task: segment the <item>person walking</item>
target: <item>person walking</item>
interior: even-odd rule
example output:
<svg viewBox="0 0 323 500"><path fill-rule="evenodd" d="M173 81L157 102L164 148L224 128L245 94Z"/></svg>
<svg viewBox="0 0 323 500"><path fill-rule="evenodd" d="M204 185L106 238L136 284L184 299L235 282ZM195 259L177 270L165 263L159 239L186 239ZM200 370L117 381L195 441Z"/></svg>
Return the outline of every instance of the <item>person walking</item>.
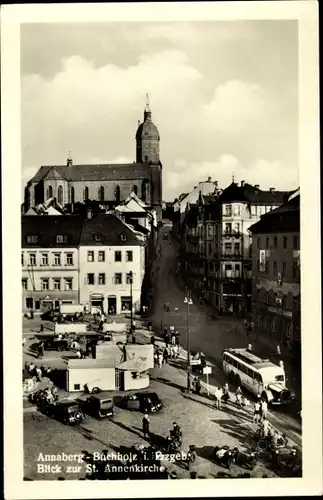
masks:
<svg viewBox="0 0 323 500"><path fill-rule="evenodd" d="M253 423L258 424L260 421L260 404L257 400L254 406L254 412L253 419Z"/></svg>
<svg viewBox="0 0 323 500"><path fill-rule="evenodd" d="M279 343L276 348L276 350L277 356L281 356L281 349Z"/></svg>
<svg viewBox="0 0 323 500"><path fill-rule="evenodd" d="M262 436L267 440L268 438L270 428L270 424L268 420L265 417L262 422L261 427Z"/></svg>
<svg viewBox="0 0 323 500"><path fill-rule="evenodd" d="M150 429L149 427L150 423L149 418L147 413L146 412L142 420L142 431L145 439L148 435L148 438L150 433Z"/></svg>
<svg viewBox="0 0 323 500"><path fill-rule="evenodd" d="M36 367L35 371L36 373L38 383L39 382L41 382L42 378L42 371L40 367Z"/></svg>
<svg viewBox="0 0 323 500"><path fill-rule="evenodd" d="M223 393L221 388L216 387L214 395L215 397L215 403L216 409L221 410L221 400Z"/></svg>
<svg viewBox="0 0 323 500"><path fill-rule="evenodd" d="M196 377L195 380L195 391L197 395L199 395L201 391L201 383L199 377Z"/></svg>
<svg viewBox="0 0 323 500"><path fill-rule="evenodd" d="M284 364L283 360L280 360L279 363L280 368L284 371Z"/></svg>
<svg viewBox="0 0 323 500"><path fill-rule="evenodd" d="M252 352L252 345L253 344L249 343L247 349L249 352Z"/></svg>
<svg viewBox="0 0 323 500"><path fill-rule="evenodd" d="M40 332L43 333L44 329L43 323L41 323L40 328Z"/></svg>
<svg viewBox="0 0 323 500"><path fill-rule="evenodd" d="M42 358L44 354L44 342L40 342L38 346L38 354L37 358L39 359L43 359Z"/></svg>
<svg viewBox="0 0 323 500"><path fill-rule="evenodd" d="M236 391L236 402L240 407L241 409L242 405L242 392L240 387L239 385Z"/></svg>
<svg viewBox="0 0 323 500"><path fill-rule="evenodd" d="M266 401L264 400L262 400L261 403L261 421L262 421L267 418L268 409L268 405Z"/></svg>
<svg viewBox="0 0 323 500"><path fill-rule="evenodd" d="M223 387L223 400L225 404L227 404L229 400L230 396L229 395L229 387L228 383L225 383Z"/></svg>
<svg viewBox="0 0 323 500"><path fill-rule="evenodd" d="M154 347L155 344L155 337L152 335L151 334L150 342Z"/></svg>
<svg viewBox="0 0 323 500"><path fill-rule="evenodd" d="M160 350L158 353L158 367L161 368L163 364L163 352Z"/></svg>
<svg viewBox="0 0 323 500"><path fill-rule="evenodd" d="M166 364L167 364L169 355L168 354L168 350L165 346L165 348L163 352L163 363Z"/></svg>
<svg viewBox="0 0 323 500"><path fill-rule="evenodd" d="M172 332L171 341L172 345L175 346L176 342L176 337L175 332Z"/></svg>

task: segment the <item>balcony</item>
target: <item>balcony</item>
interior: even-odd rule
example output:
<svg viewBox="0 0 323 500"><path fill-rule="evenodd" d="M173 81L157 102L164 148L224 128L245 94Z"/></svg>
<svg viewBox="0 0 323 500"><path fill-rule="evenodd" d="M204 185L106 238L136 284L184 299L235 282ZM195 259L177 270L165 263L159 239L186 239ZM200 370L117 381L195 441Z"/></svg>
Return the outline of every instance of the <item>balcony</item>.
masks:
<svg viewBox="0 0 323 500"><path fill-rule="evenodd" d="M242 233L240 231L230 230L232 231L227 231L223 232L223 238L240 238L242 237Z"/></svg>
<svg viewBox="0 0 323 500"><path fill-rule="evenodd" d="M224 272L224 278L234 279L238 279L242 278L241 272L239 271L231 270L227 270L225 271Z"/></svg>
<svg viewBox="0 0 323 500"><path fill-rule="evenodd" d="M241 260L243 259L243 255L242 253L232 252L221 253L220 256L221 260Z"/></svg>

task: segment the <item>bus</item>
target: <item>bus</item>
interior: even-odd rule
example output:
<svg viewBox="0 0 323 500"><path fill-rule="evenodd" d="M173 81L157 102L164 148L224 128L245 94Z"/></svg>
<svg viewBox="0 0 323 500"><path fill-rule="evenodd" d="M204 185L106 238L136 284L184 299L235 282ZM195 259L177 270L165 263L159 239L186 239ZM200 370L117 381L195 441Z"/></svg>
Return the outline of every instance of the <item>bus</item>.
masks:
<svg viewBox="0 0 323 500"><path fill-rule="evenodd" d="M286 382L284 370L279 366L274 364L268 359L263 359L257 356L246 349L242 348L235 349L229 348L223 351L223 370L228 376L230 382L244 388L256 396L259 395L270 405L278 405L289 404L295 397L293 393L285 387Z"/></svg>

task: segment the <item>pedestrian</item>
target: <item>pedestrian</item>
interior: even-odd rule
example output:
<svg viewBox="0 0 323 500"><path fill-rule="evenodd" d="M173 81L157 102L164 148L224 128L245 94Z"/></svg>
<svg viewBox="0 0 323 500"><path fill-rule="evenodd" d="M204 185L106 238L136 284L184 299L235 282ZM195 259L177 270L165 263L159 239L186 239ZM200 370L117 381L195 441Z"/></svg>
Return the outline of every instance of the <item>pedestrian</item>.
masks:
<svg viewBox="0 0 323 500"><path fill-rule="evenodd" d="M221 401L223 393L221 388L216 387L214 395L215 397L215 403L216 409L221 410Z"/></svg>
<svg viewBox="0 0 323 500"><path fill-rule="evenodd" d="M146 412L142 420L142 430L145 439L146 438L147 434L149 438L150 431L149 426L149 422L150 424L149 418L147 413Z"/></svg>
<svg viewBox="0 0 323 500"><path fill-rule="evenodd" d="M43 328L43 323L41 323L40 328L40 332L43 333L44 327Z"/></svg>
<svg viewBox="0 0 323 500"><path fill-rule="evenodd" d="M267 402L263 399L261 402L261 419L262 421L267 418L268 406Z"/></svg>
<svg viewBox="0 0 323 500"><path fill-rule="evenodd" d="M171 338L171 342L173 346L176 344L176 336L174 332L173 331Z"/></svg>
<svg viewBox="0 0 323 500"><path fill-rule="evenodd" d="M42 371L40 367L36 367L35 371L36 373L38 383L39 382L41 382L42 378Z"/></svg>
<svg viewBox="0 0 323 500"><path fill-rule="evenodd" d="M262 422L261 428L262 436L266 439L268 439L268 432L269 434L270 424L269 422L265 417Z"/></svg>
<svg viewBox="0 0 323 500"><path fill-rule="evenodd" d="M43 357L44 353L44 343L42 342L40 342L38 346L38 354L37 358L40 359Z"/></svg>
<svg viewBox="0 0 323 500"><path fill-rule="evenodd" d="M254 406L254 412L253 419L253 423L258 424L260 421L260 404L257 400Z"/></svg>
<svg viewBox="0 0 323 500"><path fill-rule="evenodd" d="M281 349L279 343L276 348L276 352L278 356L281 356Z"/></svg>
<svg viewBox="0 0 323 500"><path fill-rule="evenodd" d="M22 345L24 347L26 343L26 338L24 337L23 336Z"/></svg>
<svg viewBox="0 0 323 500"><path fill-rule="evenodd" d="M197 395L199 395L201 390L201 383L198 377L195 377L195 391Z"/></svg>
<svg viewBox="0 0 323 500"><path fill-rule="evenodd" d="M161 351L159 351L158 356L158 367L161 368L163 364L163 352Z"/></svg>
<svg viewBox="0 0 323 500"><path fill-rule="evenodd" d="M242 403L242 392L240 387L239 385L236 391L236 402L240 407L241 409Z"/></svg>
<svg viewBox="0 0 323 500"><path fill-rule="evenodd" d="M158 354L156 351L154 354L154 366L157 367L158 365Z"/></svg>
<svg viewBox="0 0 323 500"><path fill-rule="evenodd" d="M229 387L228 383L225 383L223 387L223 400L225 404L227 404L229 400L230 396L229 395Z"/></svg>
<svg viewBox="0 0 323 500"><path fill-rule="evenodd" d="M178 348L180 347L180 337L179 332L177 332L176 337L175 345L179 347Z"/></svg>
<svg viewBox="0 0 323 500"><path fill-rule="evenodd" d="M188 456L188 468L190 475L190 477L195 475L196 477L197 473L197 465L196 463L197 459L196 450L194 445L190 445L189 448L189 450L187 454Z"/></svg>
<svg viewBox="0 0 323 500"><path fill-rule="evenodd" d="M165 348L163 352L163 363L166 364L167 364L168 360L168 350L165 346Z"/></svg>
<svg viewBox="0 0 323 500"><path fill-rule="evenodd" d="M175 358L177 359L179 356L180 351L180 347L177 343L174 347L175 351Z"/></svg>
<svg viewBox="0 0 323 500"><path fill-rule="evenodd" d="M155 344L155 337L152 335L150 339L151 344L154 346Z"/></svg>
<svg viewBox="0 0 323 500"><path fill-rule="evenodd" d="M253 344L249 343L247 349L249 352L252 352L252 345Z"/></svg>
<svg viewBox="0 0 323 500"><path fill-rule="evenodd" d="M284 371L284 364L283 360L280 360L279 363L280 368Z"/></svg>
<svg viewBox="0 0 323 500"><path fill-rule="evenodd" d="M133 330L132 337L132 344L135 344L136 342L135 332Z"/></svg>
<svg viewBox="0 0 323 500"><path fill-rule="evenodd" d="M166 324L164 327L164 336L165 338L168 333L168 327Z"/></svg>
<svg viewBox="0 0 323 500"><path fill-rule="evenodd" d="M76 355L78 359L81 359L82 355L80 350L77 350Z"/></svg>

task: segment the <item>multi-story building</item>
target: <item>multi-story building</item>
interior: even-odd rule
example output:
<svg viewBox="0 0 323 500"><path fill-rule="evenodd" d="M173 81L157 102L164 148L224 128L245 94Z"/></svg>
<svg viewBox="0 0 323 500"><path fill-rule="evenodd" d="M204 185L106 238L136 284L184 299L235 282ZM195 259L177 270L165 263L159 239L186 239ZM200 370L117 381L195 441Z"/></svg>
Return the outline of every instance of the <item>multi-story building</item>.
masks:
<svg viewBox="0 0 323 500"><path fill-rule="evenodd" d="M113 214L93 214L90 210L85 217L80 215L42 216L22 216L22 287L23 311L32 310L39 312L68 303L79 303L89 307L100 305L106 313L112 306L117 314L131 306L131 294L133 309L140 309L143 283L146 270L145 248L147 243L146 236Z"/></svg>
<svg viewBox="0 0 323 500"><path fill-rule="evenodd" d="M190 232L190 238L195 238L194 247L198 254L194 256L194 269L187 264L186 275L200 295L219 311L244 315L250 309L251 297L251 237L248 230L251 225L260 219L261 215L281 206L288 192L276 191L272 188L268 191L260 190L259 185L253 186L242 181L240 185L234 182L222 191L218 191L212 195L206 196L201 193L197 201L197 212L195 234L192 234L193 228L186 229L186 219L182 225L185 233ZM186 254L188 241L186 235L181 246ZM186 218L190 217L186 212Z"/></svg>
<svg viewBox="0 0 323 500"><path fill-rule="evenodd" d="M80 300L82 304L101 307L104 312L109 312L112 308L117 314L131 310L131 299L135 310L140 310L142 287L145 271L145 242L140 241L132 229L116 216L108 214L98 214L93 216L89 213L82 226L79 249L80 275Z"/></svg>
<svg viewBox="0 0 323 500"><path fill-rule="evenodd" d="M252 320L259 335L269 338L275 339L279 342L300 341L300 196L299 191L290 197L288 201L279 208L264 216L255 224L250 227L252 235L252 272L253 276L252 297Z"/></svg>
<svg viewBox="0 0 323 500"><path fill-rule="evenodd" d="M31 310L38 312L67 303L79 303L79 261L78 248L82 226L82 219L78 216L23 216L21 225L22 231L22 250L21 254L22 276L22 311Z"/></svg>

